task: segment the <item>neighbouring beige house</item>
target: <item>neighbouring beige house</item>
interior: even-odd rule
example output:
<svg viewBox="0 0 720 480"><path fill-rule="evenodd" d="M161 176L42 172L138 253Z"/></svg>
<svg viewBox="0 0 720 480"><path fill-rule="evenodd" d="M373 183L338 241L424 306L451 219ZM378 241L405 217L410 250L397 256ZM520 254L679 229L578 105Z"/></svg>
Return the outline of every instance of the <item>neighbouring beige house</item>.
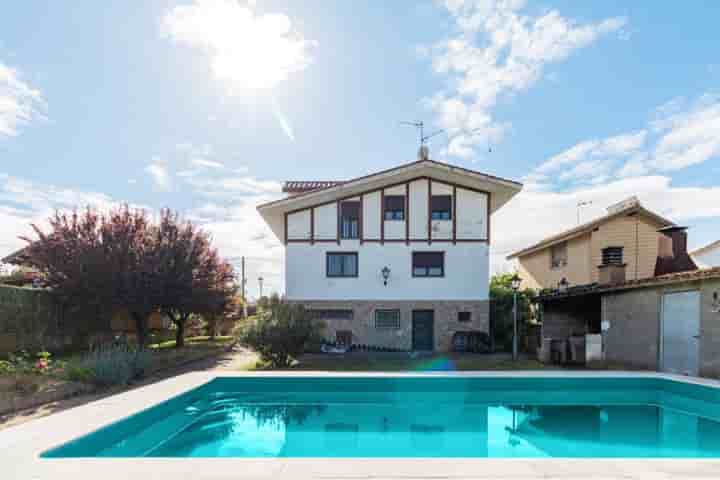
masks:
<svg viewBox="0 0 720 480"><path fill-rule="evenodd" d="M543 289L557 287L564 279L569 286L599 283L609 283L618 266L624 267L624 279L637 280L671 272L693 270L697 268L687 253L685 228L677 226L671 221L643 207L635 196L607 208L607 214L594 220L546 238L535 244L511 254L506 259L517 261L517 269L525 288Z"/></svg>

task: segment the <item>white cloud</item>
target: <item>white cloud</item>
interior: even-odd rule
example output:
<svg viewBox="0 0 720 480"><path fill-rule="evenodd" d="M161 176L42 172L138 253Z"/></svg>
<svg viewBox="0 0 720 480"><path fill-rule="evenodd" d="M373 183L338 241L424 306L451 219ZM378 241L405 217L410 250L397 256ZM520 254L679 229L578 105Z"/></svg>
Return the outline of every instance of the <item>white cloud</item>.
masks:
<svg viewBox="0 0 720 480"><path fill-rule="evenodd" d="M565 182L565 187L586 183L596 183L604 178L624 178L678 170L705 162L720 155L720 97L707 94L691 103L681 98L672 100L656 109L653 119L643 129L602 139L591 139L582 141L545 161L526 177L532 188L543 190L559 187L561 182Z"/></svg>
<svg viewBox="0 0 720 480"><path fill-rule="evenodd" d="M501 97L527 90L539 80L548 64L564 60L575 51L591 44L603 35L620 30L627 23L624 18L616 17L584 25L564 17L554 10L547 11L536 17L521 12L525 2L514 0L445 0L444 5L455 21L458 34L433 46L431 50L433 70L437 73L449 76L449 91L440 92L425 102L438 114L437 124L448 132L451 139L446 154L462 157L472 156L475 147L500 140L509 127L509 123L493 119L492 111Z"/></svg>
<svg viewBox="0 0 720 480"><path fill-rule="evenodd" d="M574 181L597 182L614 174L619 162L633 155L636 163L640 157L636 154L645 146L647 131L642 130L615 136L604 139L595 139L583 141L552 157L540 165L528 178L537 179L548 180L551 172L554 178L558 178L562 181ZM638 172L639 168L634 165L623 170L626 176Z"/></svg>
<svg viewBox="0 0 720 480"><path fill-rule="evenodd" d="M656 130L661 136L657 144L650 161L654 167L662 171L669 171L676 170L704 162L713 157L720 155L720 96L707 94L700 97L693 105L684 105L683 99L675 99L659 109L659 117L653 124Z"/></svg>
<svg viewBox="0 0 720 480"><path fill-rule="evenodd" d="M45 108L45 103L41 92L21 80L19 72L15 69L11 68L0 62L0 136L17 136L20 132L20 128L29 124L34 120L44 118L43 112Z"/></svg>
<svg viewBox="0 0 720 480"><path fill-rule="evenodd" d="M150 177L156 187L162 191L168 191L172 188L172 183L169 171L167 165L163 162L157 160L145 167L145 171Z"/></svg>
<svg viewBox="0 0 720 480"><path fill-rule="evenodd" d="M291 20L285 14L269 14L259 15L254 12L251 5L245 6L234 0L195 0L192 4L173 7L162 20L162 33L175 42L204 50L210 55L214 74L233 88L270 88L287 79L290 74L304 69L312 62L309 51L313 43L304 39L292 26Z"/></svg>
<svg viewBox="0 0 720 480"><path fill-rule="evenodd" d="M191 186L195 192L208 197L237 198L245 196L258 195L276 195L281 192L281 182L263 180L259 180L254 177L245 175L229 176L225 175L219 176L203 176L197 175L184 178L187 184Z"/></svg>
<svg viewBox="0 0 720 480"><path fill-rule="evenodd" d="M209 160L201 158L194 158L189 162L193 165L197 167L205 168L220 169L224 167L224 166L221 162Z"/></svg>

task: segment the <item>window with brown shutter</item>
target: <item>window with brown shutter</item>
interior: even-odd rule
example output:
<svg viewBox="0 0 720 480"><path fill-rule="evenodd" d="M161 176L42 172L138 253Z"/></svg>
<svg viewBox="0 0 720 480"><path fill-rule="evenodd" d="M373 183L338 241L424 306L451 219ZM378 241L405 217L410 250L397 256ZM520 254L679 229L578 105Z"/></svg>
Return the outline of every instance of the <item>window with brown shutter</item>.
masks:
<svg viewBox="0 0 720 480"><path fill-rule="evenodd" d="M413 277L444 277L444 252L413 252L412 257L412 273Z"/></svg>
<svg viewBox="0 0 720 480"><path fill-rule="evenodd" d="M405 196L401 195L386 195L384 198L384 203L383 208L385 220L405 220Z"/></svg>
<svg viewBox="0 0 720 480"><path fill-rule="evenodd" d="M345 201L340 203L341 217L341 239L355 239L359 238L360 205L360 201Z"/></svg>
<svg viewBox="0 0 720 480"><path fill-rule="evenodd" d="M551 246L550 250L551 256L551 269L561 268L567 265L568 260L567 247L567 242L564 242Z"/></svg>
<svg viewBox="0 0 720 480"><path fill-rule="evenodd" d="M623 265L623 247L607 247L601 250L602 256L602 265Z"/></svg>
<svg viewBox="0 0 720 480"><path fill-rule="evenodd" d="M452 195L433 195L431 198L431 216L433 220L452 220Z"/></svg>

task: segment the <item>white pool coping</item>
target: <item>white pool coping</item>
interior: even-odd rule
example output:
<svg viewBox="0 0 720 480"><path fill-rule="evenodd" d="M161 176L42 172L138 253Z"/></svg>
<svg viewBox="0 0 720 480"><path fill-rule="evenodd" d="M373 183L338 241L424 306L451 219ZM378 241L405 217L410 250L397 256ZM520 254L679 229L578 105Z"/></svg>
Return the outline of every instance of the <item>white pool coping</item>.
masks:
<svg viewBox="0 0 720 480"><path fill-rule="evenodd" d="M0 431L0 478L4 480L67 479L77 480L154 479L266 479L376 479L387 478L408 480L415 478L450 479L532 479L565 478L601 479L620 478L627 479L720 478L720 459L522 459L500 458L454 459L432 458L191 458L86 458L40 459L41 453L141 411L220 377L424 377L428 376L459 377L564 377L600 378L605 377L658 378L719 388L720 381L649 372L618 372L516 371L400 373L356 372L232 372L219 371L188 373L57 413Z"/></svg>

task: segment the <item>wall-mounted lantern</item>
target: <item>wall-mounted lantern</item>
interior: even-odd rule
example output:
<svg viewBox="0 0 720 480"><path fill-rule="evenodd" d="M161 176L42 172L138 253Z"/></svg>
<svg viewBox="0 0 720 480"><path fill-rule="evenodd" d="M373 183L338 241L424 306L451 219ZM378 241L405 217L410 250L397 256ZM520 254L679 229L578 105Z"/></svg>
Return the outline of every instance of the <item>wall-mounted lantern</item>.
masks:
<svg viewBox="0 0 720 480"><path fill-rule="evenodd" d="M388 281L391 271L386 265L381 271L381 273L383 280L385 286L387 286Z"/></svg>
<svg viewBox="0 0 720 480"><path fill-rule="evenodd" d="M713 293L711 311L713 313L720 313L720 298L717 290Z"/></svg>

